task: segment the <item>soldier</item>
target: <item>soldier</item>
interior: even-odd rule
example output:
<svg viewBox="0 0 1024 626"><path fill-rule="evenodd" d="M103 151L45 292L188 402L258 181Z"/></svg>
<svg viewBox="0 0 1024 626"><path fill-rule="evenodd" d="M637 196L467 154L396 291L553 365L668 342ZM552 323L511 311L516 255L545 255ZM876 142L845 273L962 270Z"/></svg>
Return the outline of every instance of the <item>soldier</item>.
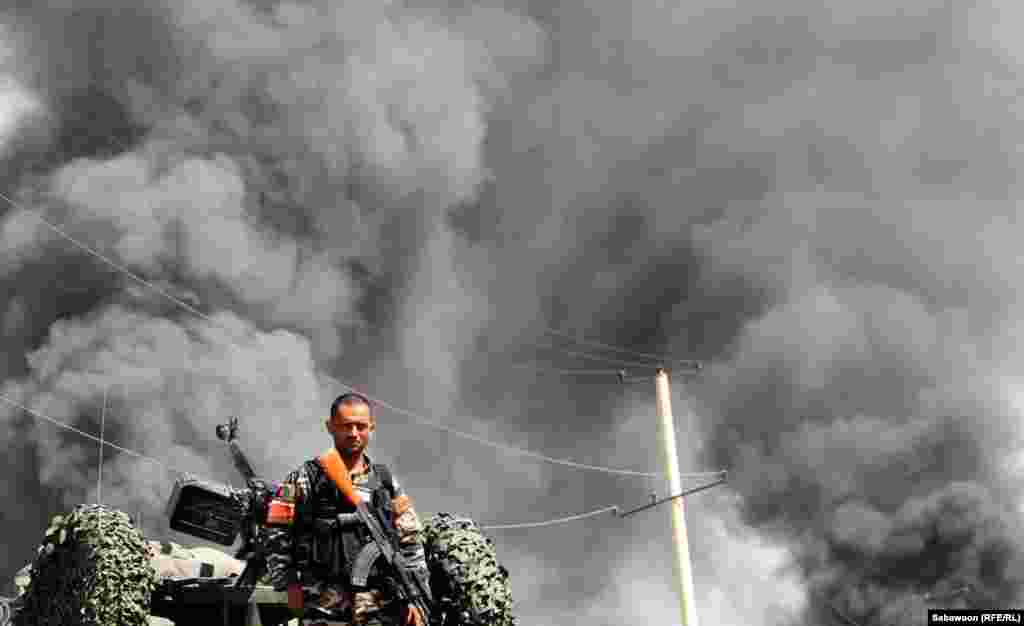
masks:
<svg viewBox="0 0 1024 626"><path fill-rule="evenodd" d="M379 558L374 559L372 541L367 529L354 514L356 497L373 504L387 502L392 526L411 574L426 583L428 574L421 534L422 526L411 502L385 465L373 463L365 452L376 423L368 399L359 393L347 393L337 398L331 406L326 426L334 441L334 446L318 458L308 461L287 476L272 501L268 518L268 567L273 586L279 590L288 589L291 607L311 602L339 617L336 621L314 623L348 626L426 626L424 617L416 608L397 599L397 583ZM313 588L312 592L303 597L302 587Z"/></svg>

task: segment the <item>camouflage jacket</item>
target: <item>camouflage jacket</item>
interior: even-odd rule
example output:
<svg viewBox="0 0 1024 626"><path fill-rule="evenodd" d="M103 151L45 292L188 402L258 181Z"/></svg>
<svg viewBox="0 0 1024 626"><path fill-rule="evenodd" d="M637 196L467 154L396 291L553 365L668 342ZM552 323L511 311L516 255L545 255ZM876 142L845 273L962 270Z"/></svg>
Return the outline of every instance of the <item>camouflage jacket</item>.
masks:
<svg viewBox="0 0 1024 626"><path fill-rule="evenodd" d="M355 511L327 476L316 460L312 460L288 474L276 495L294 504L294 516L290 523L271 527L268 532L268 570L274 586L279 589L298 579L301 571L303 584L327 584L335 591L364 594L370 593L386 602L393 593L384 577L375 572L368 580L352 581L352 564L355 551L368 540L367 536L344 536L339 529L325 530L325 526L339 513ZM422 525L409 497L387 469L374 463L364 453L365 471L350 473L354 488L364 500L370 503L374 490L385 488L391 500L391 518L403 555L410 567L427 569L421 533Z"/></svg>

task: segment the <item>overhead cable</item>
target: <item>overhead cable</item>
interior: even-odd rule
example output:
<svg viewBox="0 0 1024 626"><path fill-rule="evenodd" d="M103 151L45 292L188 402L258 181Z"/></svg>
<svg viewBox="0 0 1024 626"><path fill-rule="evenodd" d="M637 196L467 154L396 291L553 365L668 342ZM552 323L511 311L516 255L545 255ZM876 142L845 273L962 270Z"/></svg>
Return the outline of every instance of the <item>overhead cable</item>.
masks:
<svg viewBox="0 0 1024 626"><path fill-rule="evenodd" d="M553 343L549 344L530 341L535 345L541 348L559 351L571 356L603 362L621 366L652 368L658 367L656 363L648 363L636 361L619 359L582 351L565 348Z"/></svg>
<svg viewBox="0 0 1024 626"><path fill-rule="evenodd" d="M195 475L192 473L178 470L166 463L154 458L104 440L89 433L41 413L26 406L0 393L0 400L33 416L75 433L79 435L130 455L153 463L180 475ZM617 511L619 507L611 506L590 512L546 521L509 524L496 524L481 526L483 530L501 530L523 528L534 528L553 525L583 519L611 511Z"/></svg>
<svg viewBox="0 0 1024 626"><path fill-rule="evenodd" d="M370 398L376 403L393 411L407 416L420 423L478 443L524 456L540 459L558 465L613 474L652 477L659 473L613 468L581 463L565 459L559 459L534 452L520 449L501 443L491 441L468 433L462 432L421 416L408 410L399 408L379 398ZM208 315L171 294L73 237L41 216L38 211L26 209L1 192L0 197L14 207L33 214L42 223L56 233L84 251L190 312L213 325L227 328ZM705 476L716 472L701 472L689 476ZM341 382L343 387L356 391L354 387ZM96 439L93 435L81 434Z"/></svg>
<svg viewBox="0 0 1024 626"><path fill-rule="evenodd" d="M481 526L483 530L501 530L516 529L535 528L549 526L583 519L609 512L618 512L618 506L610 506L588 512L576 515L537 522L489 525Z"/></svg>
<svg viewBox="0 0 1024 626"><path fill-rule="evenodd" d="M617 369L582 369L560 368L538 365L531 363L514 363L507 366L516 369L524 369L543 373L547 373L571 376L575 375L590 376L620 376L623 370Z"/></svg>
<svg viewBox="0 0 1024 626"><path fill-rule="evenodd" d="M136 274L120 264L114 261L73 237L41 216L37 210L26 209L1 192L0 198L6 201L12 206L31 214L48 228L80 249L133 279L201 318L212 323L216 323L208 315L162 289L158 286Z"/></svg>
<svg viewBox="0 0 1024 626"><path fill-rule="evenodd" d="M643 352L593 340L581 338L560 330L549 327L544 327L545 333L563 337L571 340L582 345L587 345L634 356L651 359L660 362L667 363L688 364L693 362L689 360L672 358L667 355Z"/></svg>
<svg viewBox="0 0 1024 626"><path fill-rule="evenodd" d="M368 394L345 382L335 379L340 386L365 396L372 402L394 412L410 418L417 422L449 433L459 437L515 454L535 458L559 465L614 474L628 475L649 477L658 476L658 472L651 472L613 468L596 465L585 464L565 459L559 459L531 451L513 447L506 444L494 442L475 435L457 430L408 410L394 405Z"/></svg>
<svg viewBox="0 0 1024 626"><path fill-rule="evenodd" d="M173 472L183 475L187 475L191 473L176 469L164 462L135 451L117 445L87 432L48 416L38 411L32 409L0 393L0 400L33 416L51 423L63 429L65 429L96 442L130 455L153 463Z"/></svg>

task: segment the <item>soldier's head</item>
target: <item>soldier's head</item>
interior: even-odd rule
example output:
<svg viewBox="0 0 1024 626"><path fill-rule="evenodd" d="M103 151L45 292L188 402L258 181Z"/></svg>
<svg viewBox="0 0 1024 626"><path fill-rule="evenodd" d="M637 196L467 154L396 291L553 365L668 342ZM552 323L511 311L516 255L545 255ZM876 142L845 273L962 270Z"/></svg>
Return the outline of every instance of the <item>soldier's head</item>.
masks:
<svg viewBox="0 0 1024 626"><path fill-rule="evenodd" d="M352 392L340 395L332 404L330 410L330 415L326 422L327 429L334 439L335 446L341 453L354 454L364 451L369 443L370 435L375 429L375 418L372 413L369 399L361 394Z"/></svg>

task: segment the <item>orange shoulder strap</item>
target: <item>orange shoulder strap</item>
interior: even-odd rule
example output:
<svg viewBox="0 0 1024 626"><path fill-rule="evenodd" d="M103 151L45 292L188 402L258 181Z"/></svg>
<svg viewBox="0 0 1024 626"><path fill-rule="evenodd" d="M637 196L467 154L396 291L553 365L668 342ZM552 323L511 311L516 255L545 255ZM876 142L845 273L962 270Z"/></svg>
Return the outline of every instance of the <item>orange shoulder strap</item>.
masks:
<svg viewBox="0 0 1024 626"><path fill-rule="evenodd" d="M355 506L362 500L356 492L350 478L344 463L337 449L332 446L320 456L318 460L328 477L339 489L346 498Z"/></svg>

